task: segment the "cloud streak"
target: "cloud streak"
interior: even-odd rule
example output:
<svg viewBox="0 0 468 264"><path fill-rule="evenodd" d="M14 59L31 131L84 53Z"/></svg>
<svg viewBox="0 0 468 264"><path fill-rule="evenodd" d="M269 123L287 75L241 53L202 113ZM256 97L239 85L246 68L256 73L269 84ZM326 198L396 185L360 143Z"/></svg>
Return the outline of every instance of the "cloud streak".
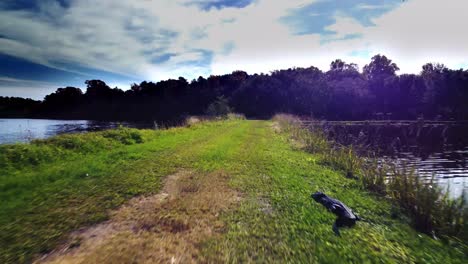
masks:
<svg viewBox="0 0 468 264"><path fill-rule="evenodd" d="M36 99L42 99L43 95L53 92L55 89L56 84L49 82L29 80L12 78L3 76L0 76L0 90L4 93L14 97L20 97Z"/></svg>

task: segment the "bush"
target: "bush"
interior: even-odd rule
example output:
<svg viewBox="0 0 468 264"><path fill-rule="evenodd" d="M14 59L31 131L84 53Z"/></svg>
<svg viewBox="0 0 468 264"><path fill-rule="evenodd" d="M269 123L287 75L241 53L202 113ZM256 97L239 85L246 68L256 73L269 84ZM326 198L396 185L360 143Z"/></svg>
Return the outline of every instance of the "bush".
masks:
<svg viewBox="0 0 468 264"><path fill-rule="evenodd" d="M144 140L142 132L136 129L124 128L122 127L117 129L104 131L103 133L103 137L111 139L119 142L123 144L128 145L142 143L144 142Z"/></svg>
<svg viewBox="0 0 468 264"><path fill-rule="evenodd" d="M20 169L31 166L36 166L45 163L61 159L67 159L77 154L92 153L123 145L139 144L145 142L145 131L127 128L120 128L99 132L94 132L79 134L68 134L60 135L46 139L35 140L28 144L18 144L0 145L0 172L5 170L14 169Z"/></svg>
<svg viewBox="0 0 468 264"><path fill-rule="evenodd" d="M85 153L92 152L96 149L105 148L109 147L111 143L110 141L104 138L98 133L91 133L87 134L65 134L41 140L35 140L30 143L38 146L53 146L60 149L68 150L72 150L75 152Z"/></svg>
<svg viewBox="0 0 468 264"><path fill-rule="evenodd" d="M229 105L228 100L223 96L219 96L214 102L209 105L206 111L207 115L214 116L226 117L231 111L232 110Z"/></svg>
<svg viewBox="0 0 468 264"><path fill-rule="evenodd" d="M50 146L44 147L40 147L35 145L25 144L17 144L13 145L4 145L0 146L0 167L2 170L23 168L21 167L29 165L35 166L39 164L44 162L48 162L54 160L57 156L55 147Z"/></svg>

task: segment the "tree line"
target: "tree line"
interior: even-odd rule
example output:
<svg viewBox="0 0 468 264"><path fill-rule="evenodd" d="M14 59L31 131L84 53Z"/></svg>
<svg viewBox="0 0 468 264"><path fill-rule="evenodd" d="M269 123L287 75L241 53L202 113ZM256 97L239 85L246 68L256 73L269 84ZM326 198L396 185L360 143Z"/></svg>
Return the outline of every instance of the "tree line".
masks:
<svg viewBox="0 0 468 264"><path fill-rule="evenodd" d="M274 71L269 74L258 74L250 75L243 71L235 71L229 74L205 78L200 77L189 82L184 78L164 80L156 83L144 81L139 84L133 84L130 90L124 91L118 88L112 88L100 80L89 80L85 82L87 87L86 91L73 87L60 88L40 101L20 98L0 97L0 117L30 117L76 119L105 120L177 121L190 115L216 114L216 109L227 109L244 114L250 118L268 118L278 112L331 120L406 119L423 119L468 120L468 70L456 70L450 69L439 63L426 63L419 74L407 74L397 75L399 67L387 57L379 54L372 57L371 61L360 71L356 64L345 62L339 59L331 62L329 71L324 72L315 67L286 69Z"/></svg>

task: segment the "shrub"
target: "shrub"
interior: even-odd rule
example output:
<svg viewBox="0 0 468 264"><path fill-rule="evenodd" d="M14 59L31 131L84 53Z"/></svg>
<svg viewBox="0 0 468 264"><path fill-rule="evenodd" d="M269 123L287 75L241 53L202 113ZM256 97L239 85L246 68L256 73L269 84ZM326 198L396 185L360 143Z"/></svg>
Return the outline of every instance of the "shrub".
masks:
<svg viewBox="0 0 468 264"><path fill-rule="evenodd" d="M50 161L55 160L57 156L55 148L51 146L43 147L39 147L34 145L26 144L15 144L13 145L4 145L0 146L0 166L1 170L16 169L26 166L30 165L35 166L41 163Z"/></svg>
<svg viewBox="0 0 468 264"><path fill-rule="evenodd" d="M28 144L20 144L0 145L0 172L11 169L21 169L26 167L35 166L45 163L61 159L66 159L77 154L91 153L100 151L121 145L139 144L145 142L145 131L136 129L124 128L115 129L99 132L95 132L79 134L68 134L60 135L46 139L35 140Z"/></svg>
<svg viewBox="0 0 468 264"><path fill-rule="evenodd" d="M136 129L133 129L121 127L120 128L112 130L108 130L103 132L103 137L111 139L119 142L123 144L128 145L140 143L144 143L144 140L142 132Z"/></svg>
<svg viewBox="0 0 468 264"><path fill-rule="evenodd" d="M214 102L209 105L206 111L207 115L213 116L226 117L231 111L228 101L224 96L219 96Z"/></svg>

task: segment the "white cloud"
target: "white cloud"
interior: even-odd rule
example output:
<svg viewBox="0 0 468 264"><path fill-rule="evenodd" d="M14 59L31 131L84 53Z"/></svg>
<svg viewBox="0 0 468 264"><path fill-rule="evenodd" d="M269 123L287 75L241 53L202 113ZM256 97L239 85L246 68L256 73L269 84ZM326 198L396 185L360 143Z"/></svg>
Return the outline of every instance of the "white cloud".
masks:
<svg viewBox="0 0 468 264"><path fill-rule="evenodd" d="M365 4L360 4L356 6L357 9L366 10L372 10L388 8L388 5L376 4L377 5Z"/></svg>
<svg viewBox="0 0 468 264"><path fill-rule="evenodd" d="M443 1L435 0L414 0L406 2L399 7L376 19L374 19L375 27L369 28L365 34L366 40L372 43L373 47L376 51L380 49L400 64L401 72L419 72L423 64L427 62L436 61L442 62L451 67L455 67L460 64L468 61L468 35L464 33L468 24L466 17L468 10L468 1L462 0L447 0Z"/></svg>
<svg viewBox="0 0 468 264"><path fill-rule="evenodd" d="M0 82L9 82L13 83L30 84L35 84L46 85L50 85L53 83L42 81L28 80L12 78L8 77L4 77L0 76Z"/></svg>
<svg viewBox="0 0 468 264"><path fill-rule="evenodd" d="M334 32L334 34L333 38L340 39L345 37L348 35L361 34L365 31L365 27L355 19L350 17L336 16L335 19L335 23L331 25L326 27L325 29L329 31Z"/></svg>
<svg viewBox="0 0 468 264"><path fill-rule="evenodd" d="M285 15L288 9L303 6L312 0L264 1L256 1L244 8L226 8L203 11L193 5L185 5L191 1L183 0L176 1L170 0L153 1L141 0L123 1L103 0L99 1L75 0L68 9L63 9L54 1L45 1L41 6L39 14L25 11L0 11L0 33L9 39L1 39L0 52L27 59L40 64L63 69L63 63L85 67L89 67L135 77L157 80L187 74L189 78L195 74L206 74L212 71L216 73L233 68L243 68L244 63L251 71L262 71L271 68L271 62L277 62L275 68L282 67L282 61L287 61L290 66L294 65L294 57L300 58L299 50L318 46L318 36L302 37L292 37L288 29L279 22L279 18ZM203 59L199 50L212 51L214 58L214 65L191 68L183 62ZM173 54L167 62L155 65L151 60L168 53ZM226 56L226 44L231 44L232 58ZM220 59L232 64L227 67L219 67Z"/></svg>
<svg viewBox="0 0 468 264"><path fill-rule="evenodd" d="M364 56L341 56L341 58L357 62L362 66L369 61L371 56L378 53L385 54L399 65L401 73L419 73L422 65L428 62L441 62L450 67L456 68L468 62L468 35L463 33L468 25L468 22L465 17L468 10L468 1L460 0L448 0L444 1L432 0L409 0L398 7L372 20L373 26L365 27L360 25L354 18L337 16L335 24L328 27L329 30L336 32L337 36L344 36L348 34L358 34L363 36L359 39L345 40L329 44L341 50L341 54L348 54L352 51L366 51Z"/></svg>

